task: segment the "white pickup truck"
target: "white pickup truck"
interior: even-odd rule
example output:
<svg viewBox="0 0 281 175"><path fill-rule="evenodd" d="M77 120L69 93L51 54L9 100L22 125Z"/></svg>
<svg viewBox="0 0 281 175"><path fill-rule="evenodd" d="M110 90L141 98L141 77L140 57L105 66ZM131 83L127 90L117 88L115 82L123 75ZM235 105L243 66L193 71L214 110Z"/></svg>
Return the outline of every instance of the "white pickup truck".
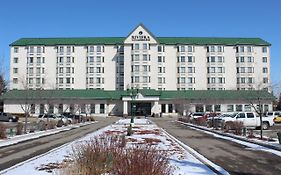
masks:
<svg viewBox="0 0 281 175"><path fill-rule="evenodd" d="M250 128L255 128L260 127L260 116L253 112L238 112L240 113L235 113L231 115L227 116L229 117L224 117L222 118L223 122L236 121L241 121L245 127ZM266 117L262 117L263 125L262 123L262 128L265 130L269 128L269 127L274 125L274 121Z"/></svg>

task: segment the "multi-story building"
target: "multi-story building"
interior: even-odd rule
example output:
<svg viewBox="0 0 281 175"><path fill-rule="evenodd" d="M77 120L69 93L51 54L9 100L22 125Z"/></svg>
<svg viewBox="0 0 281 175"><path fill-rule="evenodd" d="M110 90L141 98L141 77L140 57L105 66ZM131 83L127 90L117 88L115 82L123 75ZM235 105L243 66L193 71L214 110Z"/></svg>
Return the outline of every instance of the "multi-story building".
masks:
<svg viewBox="0 0 281 175"><path fill-rule="evenodd" d="M161 111L165 113L174 113L184 107L175 105L176 96L171 94L188 91L207 90L227 91L248 90L258 90L265 89L270 92L270 43L258 38L227 38L205 37L156 37L142 25L138 25L127 37L102 37L80 38L23 38L16 41L11 44L10 76L11 80L10 89L24 90L31 89L36 90L40 89L51 90L75 90L95 90L100 89L101 93L106 91L123 90L134 88L141 89L150 89L150 93L141 94L139 101L141 107L148 108L154 113ZM238 98L227 101L214 101L211 107L206 105L206 98L200 97L197 92L197 100L193 111L197 111L196 104L205 105L197 109L205 111L214 111L217 104L226 103L223 111L236 111L243 107L234 108L232 104L249 103ZM115 109L127 115L131 98L119 94L123 102L114 102ZM112 102L104 101L102 106L103 110ZM272 109L272 105L267 100L266 109ZM167 101L166 96L173 97ZM113 113L110 107L107 111ZM158 93L152 93L155 89ZM142 105L141 102L149 102ZM150 94L146 99L145 95ZM105 95L105 99L110 97ZM89 104L92 102L84 102Z"/></svg>
<svg viewBox="0 0 281 175"><path fill-rule="evenodd" d="M143 25L139 25L126 37L78 38L23 38L16 41L11 44L11 51L10 76L12 80L11 89L34 89L38 88L51 89L102 89L106 90L127 89L127 87L137 87L141 89L172 90L241 90L270 88L270 44L262 39L256 38L206 38L202 37L198 38L186 37L156 37L147 30Z"/></svg>

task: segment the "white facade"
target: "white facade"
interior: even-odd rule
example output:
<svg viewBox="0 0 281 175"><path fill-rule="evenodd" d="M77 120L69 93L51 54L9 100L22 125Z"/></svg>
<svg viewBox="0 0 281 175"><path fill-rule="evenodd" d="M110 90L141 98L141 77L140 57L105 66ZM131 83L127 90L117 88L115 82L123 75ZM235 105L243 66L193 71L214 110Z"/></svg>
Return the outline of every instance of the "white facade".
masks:
<svg viewBox="0 0 281 175"><path fill-rule="evenodd" d="M181 37L176 44L159 42L157 37L155 37L142 25L138 25L127 37L123 39L123 43L109 43L87 44L81 45L74 43L49 45L39 40L35 43L31 45L25 44L11 44L11 57L10 67L11 89L98 89L111 90L132 88L164 90L239 90L260 89L267 88L270 92L270 44L255 44L257 43L233 44L214 43L206 44L191 44L182 42Z"/></svg>

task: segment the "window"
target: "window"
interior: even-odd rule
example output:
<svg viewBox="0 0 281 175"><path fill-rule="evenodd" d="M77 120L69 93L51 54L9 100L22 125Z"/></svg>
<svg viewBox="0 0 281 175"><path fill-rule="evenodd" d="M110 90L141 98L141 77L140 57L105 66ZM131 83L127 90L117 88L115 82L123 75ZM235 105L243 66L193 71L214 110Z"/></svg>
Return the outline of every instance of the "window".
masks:
<svg viewBox="0 0 281 175"><path fill-rule="evenodd" d="M193 62L193 57L192 56L188 56L188 61L189 63Z"/></svg>
<svg viewBox="0 0 281 175"><path fill-rule="evenodd" d="M248 62L254 62L254 61L253 57L248 57Z"/></svg>
<svg viewBox="0 0 281 175"><path fill-rule="evenodd" d="M180 59L181 59L180 62L185 62L185 56L181 56Z"/></svg>
<svg viewBox="0 0 281 175"><path fill-rule="evenodd" d="M143 61L148 61L148 57L147 54L143 54Z"/></svg>
<svg viewBox="0 0 281 175"><path fill-rule="evenodd" d="M60 67L59 69L59 73L63 73L63 67Z"/></svg>
<svg viewBox="0 0 281 175"><path fill-rule="evenodd" d="M143 83L147 83L148 81L148 77L147 76L143 76Z"/></svg>
<svg viewBox="0 0 281 175"><path fill-rule="evenodd" d="M41 47L37 47L37 53L41 53Z"/></svg>
<svg viewBox="0 0 281 175"><path fill-rule="evenodd" d="M215 105L214 110L215 108L216 113L217 112L221 111L221 105Z"/></svg>
<svg viewBox="0 0 281 175"><path fill-rule="evenodd" d="M101 52L102 51L102 47L100 46L96 46L96 48L97 52Z"/></svg>
<svg viewBox="0 0 281 175"><path fill-rule="evenodd" d="M71 71L70 67L66 67L66 73L71 73Z"/></svg>
<svg viewBox="0 0 281 175"><path fill-rule="evenodd" d="M135 82L138 83L139 83L139 76L136 76L135 78Z"/></svg>
<svg viewBox="0 0 281 175"><path fill-rule="evenodd" d="M268 83L268 78L266 77L263 78L263 83Z"/></svg>
<svg viewBox="0 0 281 175"><path fill-rule="evenodd" d="M71 53L71 46L67 46L67 53Z"/></svg>
<svg viewBox="0 0 281 175"><path fill-rule="evenodd" d="M220 56L218 56L218 62L220 63L224 62L224 58Z"/></svg>
<svg viewBox="0 0 281 175"><path fill-rule="evenodd" d="M59 83L62 84L63 84L63 78L59 78Z"/></svg>
<svg viewBox="0 0 281 175"><path fill-rule="evenodd" d="M29 57L29 63L31 63L32 65L33 61L33 57Z"/></svg>
<svg viewBox="0 0 281 175"><path fill-rule="evenodd" d="M223 46L217 46L218 52L223 52Z"/></svg>
<svg viewBox="0 0 281 175"><path fill-rule="evenodd" d="M188 46L188 52L193 52L193 50L192 46Z"/></svg>
<svg viewBox="0 0 281 175"><path fill-rule="evenodd" d="M263 53L267 53L267 47L262 47L262 51Z"/></svg>
<svg viewBox="0 0 281 175"><path fill-rule="evenodd" d="M33 74L33 68L29 68L29 74Z"/></svg>
<svg viewBox="0 0 281 175"><path fill-rule="evenodd" d="M147 50L149 48L147 46L149 45L147 43L143 43L143 50Z"/></svg>
<svg viewBox="0 0 281 175"><path fill-rule="evenodd" d="M40 84L40 78L36 78L36 84Z"/></svg>
<svg viewBox="0 0 281 175"><path fill-rule="evenodd" d="M251 111L251 106L249 105L244 105L244 111L249 112L247 111Z"/></svg>
<svg viewBox="0 0 281 175"><path fill-rule="evenodd" d="M14 63L18 63L18 57L14 57L13 62Z"/></svg>
<svg viewBox="0 0 281 175"><path fill-rule="evenodd" d="M101 115L103 113L105 113L105 104L100 104L100 111Z"/></svg>
<svg viewBox="0 0 281 175"><path fill-rule="evenodd" d="M240 46L240 52L242 52L243 54L244 50L244 46Z"/></svg>
<svg viewBox="0 0 281 175"><path fill-rule="evenodd" d="M165 51L165 47L160 45L158 47L158 52L164 52Z"/></svg>
<svg viewBox="0 0 281 175"><path fill-rule="evenodd" d="M227 112L233 112L234 110L234 105L227 105Z"/></svg>
<svg viewBox="0 0 281 175"><path fill-rule="evenodd" d="M29 78L29 79L28 83L31 84L33 84L33 78Z"/></svg>
<svg viewBox="0 0 281 175"><path fill-rule="evenodd" d="M254 67L248 67L248 73L254 73Z"/></svg>
<svg viewBox="0 0 281 175"><path fill-rule="evenodd" d="M29 49L29 53L34 53L34 47L30 47Z"/></svg>
<svg viewBox="0 0 281 175"><path fill-rule="evenodd" d="M71 57L66 57L66 63L71 63Z"/></svg>
<svg viewBox="0 0 281 175"><path fill-rule="evenodd" d="M263 63L267 63L267 57L262 57L262 59Z"/></svg>
<svg viewBox="0 0 281 175"><path fill-rule="evenodd" d="M251 77L248 78L248 83L252 84L253 82L254 84L254 79Z"/></svg>
<svg viewBox="0 0 281 175"><path fill-rule="evenodd" d="M94 79L91 77L90 79L89 77L89 82L90 84L94 83Z"/></svg>
<svg viewBox="0 0 281 175"><path fill-rule="evenodd" d="M16 74L18 73L18 68L13 68L13 73Z"/></svg>
<svg viewBox="0 0 281 175"><path fill-rule="evenodd" d="M247 47L247 52L252 52L252 47L250 46Z"/></svg>
<svg viewBox="0 0 281 175"><path fill-rule="evenodd" d="M139 50L139 44L137 43L135 44L134 45L134 50Z"/></svg>
<svg viewBox="0 0 281 175"><path fill-rule="evenodd" d="M36 73L38 76L41 72L40 73L41 68L36 68Z"/></svg>
<svg viewBox="0 0 281 175"><path fill-rule="evenodd" d="M66 78L66 84L70 84L71 83L70 78Z"/></svg>
<svg viewBox="0 0 281 175"><path fill-rule="evenodd" d="M268 73L268 68L266 67L263 68L263 73Z"/></svg>
<svg viewBox="0 0 281 175"><path fill-rule="evenodd" d="M95 104L91 104L90 107L90 113L93 114L95 113Z"/></svg>
<svg viewBox="0 0 281 175"><path fill-rule="evenodd" d="M242 111L242 105L236 105L236 109L237 113L238 111Z"/></svg>
<svg viewBox="0 0 281 175"><path fill-rule="evenodd" d="M241 63L245 62L245 61L244 57L240 57L240 62L243 62Z"/></svg>
<svg viewBox="0 0 281 175"><path fill-rule="evenodd" d="M18 53L19 48L18 47L14 47L14 53Z"/></svg>
<svg viewBox="0 0 281 175"><path fill-rule="evenodd" d="M64 47L62 46L59 47L59 51L60 53L64 52Z"/></svg>
<svg viewBox="0 0 281 175"><path fill-rule="evenodd" d="M195 79L191 77L188 77L187 79L187 83L196 83L194 82L195 80Z"/></svg>
<svg viewBox="0 0 281 175"><path fill-rule="evenodd" d="M37 57L37 59L36 63L41 63L41 58L39 57Z"/></svg>
<svg viewBox="0 0 281 175"><path fill-rule="evenodd" d="M18 84L18 78L13 78L13 84Z"/></svg>
<svg viewBox="0 0 281 175"><path fill-rule="evenodd" d="M134 61L139 61L140 59L139 60L139 55L137 54L135 55L134 56Z"/></svg>
<svg viewBox="0 0 281 175"><path fill-rule="evenodd" d="M208 73L215 73L215 67L208 67L207 70Z"/></svg>
<svg viewBox="0 0 281 175"><path fill-rule="evenodd" d="M180 52L185 52L185 46L180 46Z"/></svg>
<svg viewBox="0 0 281 175"><path fill-rule="evenodd" d="M188 73L194 73L195 72L195 68L191 67L188 67L187 70Z"/></svg>
<svg viewBox="0 0 281 175"><path fill-rule="evenodd" d="M225 82L225 78L221 77L218 77L218 83L220 84L224 84Z"/></svg>
<svg viewBox="0 0 281 175"><path fill-rule="evenodd" d="M92 63L93 61L94 63L94 57L90 56L92 57L88 57L88 62Z"/></svg>
<svg viewBox="0 0 281 175"><path fill-rule="evenodd" d="M218 73L225 73L225 71L224 67L218 67L217 70Z"/></svg>
<svg viewBox="0 0 281 175"><path fill-rule="evenodd" d="M90 46L89 48L89 52L94 52L94 46Z"/></svg>
<svg viewBox="0 0 281 175"><path fill-rule="evenodd" d="M210 52L215 52L215 46L210 46Z"/></svg>

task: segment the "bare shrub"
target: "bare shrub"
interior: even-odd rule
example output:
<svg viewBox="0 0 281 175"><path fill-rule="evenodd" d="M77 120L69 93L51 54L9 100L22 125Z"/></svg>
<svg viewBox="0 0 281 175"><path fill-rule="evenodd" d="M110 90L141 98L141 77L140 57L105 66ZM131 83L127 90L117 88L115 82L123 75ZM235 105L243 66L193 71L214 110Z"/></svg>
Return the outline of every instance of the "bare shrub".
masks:
<svg viewBox="0 0 281 175"><path fill-rule="evenodd" d="M128 149L123 149L126 145L126 141L125 136L109 136L103 135L98 137L97 137L90 141L80 144L76 145L73 149L71 157L73 161L67 163L64 167L60 172L61 175L99 175L103 174L114 175L168 175L172 174L172 169L169 164L168 153L165 151L159 151L154 147L149 145L133 146Z"/></svg>
<svg viewBox="0 0 281 175"><path fill-rule="evenodd" d="M58 127L62 127L65 123L64 124L63 120L59 120L56 125Z"/></svg>
<svg viewBox="0 0 281 175"><path fill-rule="evenodd" d="M6 131L6 126L4 124L0 123L0 139L4 139L7 138Z"/></svg>
<svg viewBox="0 0 281 175"><path fill-rule="evenodd" d="M47 129L47 125L45 121L40 121L38 124L38 129L39 131L43 131Z"/></svg>
<svg viewBox="0 0 281 175"><path fill-rule="evenodd" d="M191 122L190 121L190 117L179 117L178 120L179 121L187 123Z"/></svg>
<svg viewBox="0 0 281 175"><path fill-rule="evenodd" d="M23 133L23 127L24 127L23 123L19 122L18 122L16 126L16 135L22 135Z"/></svg>
<svg viewBox="0 0 281 175"><path fill-rule="evenodd" d="M50 120L47 124L47 129L55 129L58 122L54 120Z"/></svg>
<svg viewBox="0 0 281 175"><path fill-rule="evenodd" d="M242 134L243 124L241 121L228 121L227 123L226 121L224 128L225 126L225 132L230 132L228 131L232 130L234 134L239 135L241 135Z"/></svg>
<svg viewBox="0 0 281 175"><path fill-rule="evenodd" d="M194 124L196 125L203 126L207 126L207 122L206 118L202 117L198 117L200 118L195 118L193 121Z"/></svg>

